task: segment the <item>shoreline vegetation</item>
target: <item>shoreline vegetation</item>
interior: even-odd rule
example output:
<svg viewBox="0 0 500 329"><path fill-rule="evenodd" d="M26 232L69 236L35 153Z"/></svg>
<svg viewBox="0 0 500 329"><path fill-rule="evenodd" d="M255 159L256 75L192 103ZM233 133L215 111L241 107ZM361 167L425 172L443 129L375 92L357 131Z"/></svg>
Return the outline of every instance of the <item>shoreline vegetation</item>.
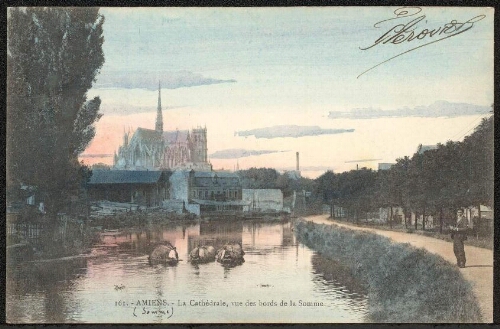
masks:
<svg viewBox="0 0 500 329"><path fill-rule="evenodd" d="M371 233L355 231L332 225L316 224L299 219L295 224L295 231L298 238L302 243L329 258L341 261L351 269L353 275L366 284L368 289L368 322L396 322L400 323L459 322L474 323L481 322L481 312L470 283L466 281L457 268L442 258L421 249L414 248L407 244L394 244L389 239Z"/></svg>

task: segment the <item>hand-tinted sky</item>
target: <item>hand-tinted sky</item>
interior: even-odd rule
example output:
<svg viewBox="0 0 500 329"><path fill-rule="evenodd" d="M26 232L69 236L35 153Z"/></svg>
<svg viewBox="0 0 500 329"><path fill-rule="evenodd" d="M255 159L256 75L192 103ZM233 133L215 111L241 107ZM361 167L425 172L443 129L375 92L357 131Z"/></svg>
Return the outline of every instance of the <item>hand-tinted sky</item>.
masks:
<svg viewBox="0 0 500 329"><path fill-rule="evenodd" d="M363 8L359 7L313 8L104 8L100 10L106 19L104 26L104 49L106 60L94 88L88 94L101 96L103 117L97 124L96 137L85 153L90 154L110 154L119 147L124 129L154 128L157 91L153 90L157 80L163 80L162 101L165 130L188 129L199 125L207 127L209 154L230 149L289 151L269 153L241 158L238 167L264 166L280 169L295 166L295 152L299 151L303 168L330 168L338 172L355 168L349 161L357 159L383 159L361 164L375 169L378 162L394 162L396 158L413 154L419 143L430 144L460 139L484 117L471 106L471 112L437 118L429 115L413 116L392 116L376 115L379 111L403 109L429 109L437 101L489 106L493 103L493 10L485 8L424 8L416 15L389 21L373 26L377 22L394 17L397 7ZM484 19L475 22L471 29L457 35L404 54L358 77L361 73L391 57L444 36L436 36L399 44L380 44L367 50L360 49L371 45L392 27L423 15L427 16L416 25L415 31L438 28L453 20L464 22L479 15L486 15ZM240 136L236 132L286 125L291 126L316 126L325 131L346 130L350 132L297 137L259 138L252 136ZM234 169L236 159L213 159L214 169ZM86 157L87 162L111 162L111 158ZM349 112L354 109L355 116L331 116L331 112ZM311 178L321 173L321 169L302 172ZM359 109L368 109L370 118L359 118Z"/></svg>

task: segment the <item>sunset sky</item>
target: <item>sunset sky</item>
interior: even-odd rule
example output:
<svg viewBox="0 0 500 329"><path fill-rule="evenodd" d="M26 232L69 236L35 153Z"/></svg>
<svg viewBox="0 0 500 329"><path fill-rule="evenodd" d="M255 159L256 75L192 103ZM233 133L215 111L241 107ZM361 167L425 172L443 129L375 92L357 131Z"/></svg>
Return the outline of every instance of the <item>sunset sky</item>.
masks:
<svg viewBox="0 0 500 329"><path fill-rule="evenodd" d="M112 155L122 143L124 130L134 131L138 127L154 129L156 113L158 80L162 81L162 99L164 130L189 129L202 126L207 128L209 157L214 169L233 169L238 161L240 169L255 167L271 167L280 170L294 170L296 152L300 152L301 175L313 178L330 169L336 172L355 169L356 165L377 168L378 162L395 162L396 158L413 154L420 143L425 145L463 139L487 115L493 101L493 8L440 8L404 9L413 16L389 20L404 12L396 7L340 7L336 8L300 7L295 8L102 8L101 12L105 17L103 47L106 61L89 96L100 96L102 117L96 124L96 136L80 159L89 164L100 162L112 164ZM397 44L381 43L365 50L384 34L395 35L393 27L424 16L411 27L416 34L425 29L437 31L434 35ZM368 69L396 55L447 36L447 38L401 55L363 74ZM454 20L458 23L471 22L466 24L444 27Z"/></svg>

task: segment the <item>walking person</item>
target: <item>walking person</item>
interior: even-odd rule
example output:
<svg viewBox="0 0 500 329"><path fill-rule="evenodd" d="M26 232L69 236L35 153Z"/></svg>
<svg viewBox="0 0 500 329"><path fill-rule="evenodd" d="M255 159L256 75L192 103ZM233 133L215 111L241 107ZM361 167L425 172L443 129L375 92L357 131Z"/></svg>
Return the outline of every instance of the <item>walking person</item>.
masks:
<svg viewBox="0 0 500 329"><path fill-rule="evenodd" d="M466 259L464 247L464 242L467 238L467 234L468 224L467 219L464 215L462 210L460 208L457 212L457 218L456 225L450 229L452 230L451 234L451 238L453 239L453 245L454 253L457 259L457 265L461 268L465 268Z"/></svg>

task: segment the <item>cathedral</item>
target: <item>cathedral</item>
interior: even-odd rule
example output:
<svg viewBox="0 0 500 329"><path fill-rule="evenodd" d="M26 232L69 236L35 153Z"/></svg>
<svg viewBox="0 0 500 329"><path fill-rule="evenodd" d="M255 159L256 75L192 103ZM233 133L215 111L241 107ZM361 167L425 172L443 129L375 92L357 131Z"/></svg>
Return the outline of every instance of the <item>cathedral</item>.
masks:
<svg viewBox="0 0 500 329"><path fill-rule="evenodd" d="M211 166L208 162L207 157L207 129L199 127L190 131L186 130L167 131L163 131L163 119L161 105L161 88L159 85L158 94L158 103L155 129L137 128L131 138L129 132L124 132L123 143L119 148L117 153L114 154L114 168L125 170L154 170L177 169L193 169L199 171L211 171Z"/></svg>

